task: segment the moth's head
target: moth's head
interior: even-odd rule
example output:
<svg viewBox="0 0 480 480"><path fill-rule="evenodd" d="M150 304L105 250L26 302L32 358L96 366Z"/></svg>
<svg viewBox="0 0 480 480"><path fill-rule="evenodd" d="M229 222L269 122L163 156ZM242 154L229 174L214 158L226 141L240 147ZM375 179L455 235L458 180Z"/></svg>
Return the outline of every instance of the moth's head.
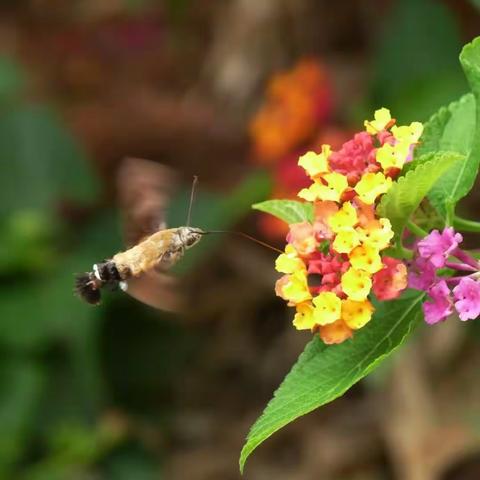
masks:
<svg viewBox="0 0 480 480"><path fill-rule="evenodd" d="M204 234L203 230L198 228L190 227L180 227L178 232L180 237L186 248L190 248L200 241L200 240Z"/></svg>
<svg viewBox="0 0 480 480"><path fill-rule="evenodd" d="M75 291L78 296L83 300L88 303L92 305L96 305L100 303L101 298L101 294L99 286L94 273L92 272L88 272L90 273L78 274L75 279Z"/></svg>

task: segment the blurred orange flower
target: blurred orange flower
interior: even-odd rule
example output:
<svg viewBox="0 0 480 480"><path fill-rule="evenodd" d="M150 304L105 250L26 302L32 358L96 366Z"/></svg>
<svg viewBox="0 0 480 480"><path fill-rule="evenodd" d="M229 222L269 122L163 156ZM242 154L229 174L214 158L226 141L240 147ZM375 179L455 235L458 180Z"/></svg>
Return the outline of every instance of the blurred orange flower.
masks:
<svg viewBox="0 0 480 480"><path fill-rule="evenodd" d="M291 70L275 75L268 84L265 101L251 122L250 130L256 162L263 164L269 164L274 163L304 143L310 140L319 126L327 120L331 113L333 105L333 96L330 81L326 70L316 61L312 59L303 59Z"/></svg>

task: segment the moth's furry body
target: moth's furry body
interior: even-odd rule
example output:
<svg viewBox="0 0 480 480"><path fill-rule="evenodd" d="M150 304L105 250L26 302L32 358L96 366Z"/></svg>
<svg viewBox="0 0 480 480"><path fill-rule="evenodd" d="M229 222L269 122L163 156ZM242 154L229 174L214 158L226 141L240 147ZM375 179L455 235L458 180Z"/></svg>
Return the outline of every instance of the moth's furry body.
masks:
<svg viewBox="0 0 480 480"><path fill-rule="evenodd" d="M138 244L127 250L116 254L111 259L93 265L93 271L77 276L76 290L80 297L89 303L96 304L100 302L100 289L104 287L116 288L120 286L125 291L128 287L128 280L156 269L165 270L174 265L184 254L185 250L197 244L204 233L201 229L190 227L179 227L175 228L160 230L146 238Z"/></svg>
<svg viewBox="0 0 480 480"><path fill-rule="evenodd" d="M137 276L152 269L159 267L166 269L175 264L183 255L185 250L197 243L200 239L203 232L199 229L188 227L181 227L158 231L150 236L137 245L123 252L118 253L112 258L123 280L125 280L132 276Z"/></svg>

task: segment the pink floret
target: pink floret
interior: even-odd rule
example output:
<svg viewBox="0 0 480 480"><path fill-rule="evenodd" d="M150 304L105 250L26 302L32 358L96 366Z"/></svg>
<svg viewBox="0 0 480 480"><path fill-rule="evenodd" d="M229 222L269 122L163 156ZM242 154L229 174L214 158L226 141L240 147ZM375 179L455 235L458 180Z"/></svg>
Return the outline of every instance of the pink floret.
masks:
<svg viewBox="0 0 480 480"><path fill-rule="evenodd" d="M458 285L453 290L455 302L455 306L461 320L465 321L471 319L477 318L480 314L480 283L472 278L465 277L461 279Z"/></svg>

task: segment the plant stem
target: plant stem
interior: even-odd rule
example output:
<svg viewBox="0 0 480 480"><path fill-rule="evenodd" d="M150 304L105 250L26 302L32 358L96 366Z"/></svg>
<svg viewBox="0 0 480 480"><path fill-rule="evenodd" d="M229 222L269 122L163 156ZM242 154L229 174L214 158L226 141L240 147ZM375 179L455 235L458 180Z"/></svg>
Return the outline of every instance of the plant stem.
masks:
<svg viewBox="0 0 480 480"><path fill-rule="evenodd" d="M407 223L407 228L413 233L417 236L422 237L422 238L428 235L428 232L426 231L410 220Z"/></svg>
<svg viewBox="0 0 480 480"><path fill-rule="evenodd" d="M455 207L454 202L453 204L451 200L447 200L445 205L446 211L445 226L449 227L454 225L453 224L453 223L455 215Z"/></svg>
<svg viewBox="0 0 480 480"><path fill-rule="evenodd" d="M479 269L479 262L467 252L462 250L461 248L457 247L456 249L451 252L451 255L456 257L457 259L466 264L472 266L477 272Z"/></svg>
<svg viewBox="0 0 480 480"><path fill-rule="evenodd" d="M445 281L448 283L458 283L462 278L466 278L467 277L458 276L457 277L453 277L445 278Z"/></svg>
<svg viewBox="0 0 480 480"><path fill-rule="evenodd" d="M447 261L445 264L446 267L451 269L465 271L476 272L477 270L476 268L469 264L464 263L450 262Z"/></svg>
<svg viewBox="0 0 480 480"><path fill-rule="evenodd" d="M401 245L399 245L398 248L398 252L401 258L403 258L409 260L413 258L413 254L412 250L406 248Z"/></svg>
<svg viewBox="0 0 480 480"><path fill-rule="evenodd" d="M460 217L456 216L455 215L453 222L453 224L454 228L460 230L470 232L480 232L480 222L472 221L474 220L464 219Z"/></svg>

